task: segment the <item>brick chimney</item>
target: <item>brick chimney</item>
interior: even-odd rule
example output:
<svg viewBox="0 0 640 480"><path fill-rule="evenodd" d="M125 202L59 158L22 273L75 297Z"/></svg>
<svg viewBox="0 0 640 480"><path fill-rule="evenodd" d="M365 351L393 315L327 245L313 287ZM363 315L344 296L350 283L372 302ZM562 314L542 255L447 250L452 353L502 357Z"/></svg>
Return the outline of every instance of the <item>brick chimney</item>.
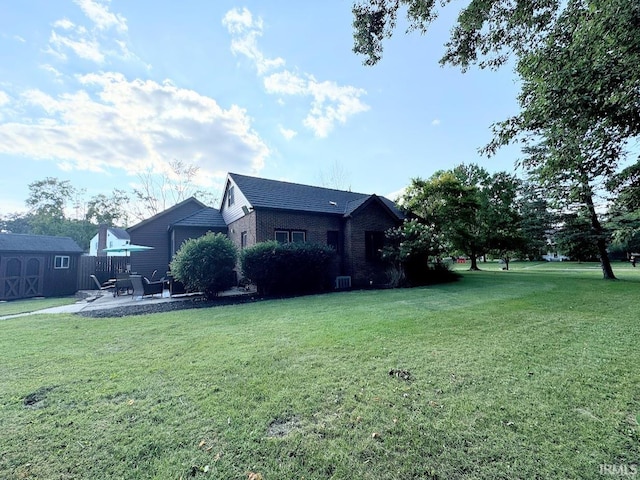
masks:
<svg viewBox="0 0 640 480"><path fill-rule="evenodd" d="M106 224L99 225L98 240L97 256L107 256L107 252L102 251L107 247L107 235L108 225Z"/></svg>

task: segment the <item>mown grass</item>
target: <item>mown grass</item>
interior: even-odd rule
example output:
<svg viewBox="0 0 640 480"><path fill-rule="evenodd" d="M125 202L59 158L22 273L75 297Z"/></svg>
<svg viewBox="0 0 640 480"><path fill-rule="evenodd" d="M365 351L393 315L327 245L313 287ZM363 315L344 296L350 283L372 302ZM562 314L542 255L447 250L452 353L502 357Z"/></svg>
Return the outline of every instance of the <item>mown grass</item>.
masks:
<svg viewBox="0 0 640 480"><path fill-rule="evenodd" d="M0 317L11 315L34 312L40 310L60 306L67 305L75 303L78 299L74 297L59 297L57 298L35 298L6 301L0 302Z"/></svg>
<svg viewBox="0 0 640 480"><path fill-rule="evenodd" d="M253 472L265 479L312 479L601 478L600 465L635 465L640 457L639 307L640 270L618 267L619 282L604 282L597 270L555 270L553 263L526 270L523 264L509 272L493 271L465 273L461 282L429 288L351 292L125 318L91 319L68 315L39 315L0 322L0 478L93 479L248 478Z"/></svg>

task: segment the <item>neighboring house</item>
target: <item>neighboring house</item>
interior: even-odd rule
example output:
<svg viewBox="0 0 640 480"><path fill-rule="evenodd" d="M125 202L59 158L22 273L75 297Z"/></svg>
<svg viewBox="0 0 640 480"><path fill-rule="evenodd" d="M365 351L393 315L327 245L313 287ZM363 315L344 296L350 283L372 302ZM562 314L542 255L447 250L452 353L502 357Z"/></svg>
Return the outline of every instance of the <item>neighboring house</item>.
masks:
<svg viewBox="0 0 640 480"><path fill-rule="evenodd" d="M89 255L94 256L124 256L127 254L123 252L104 252L104 248L122 247L130 243L130 238L129 234L125 229L107 226L103 224L99 226L99 232L90 240L90 248Z"/></svg>
<svg viewBox="0 0 640 480"><path fill-rule="evenodd" d="M162 278L169 269L169 263L184 241L190 238L196 238L205 234L209 231L227 233L227 229L218 210L206 206L198 200L192 197L127 229L132 244L151 246L153 250L131 253L131 270L144 276L151 277L153 271L157 271L157 275Z"/></svg>
<svg viewBox="0 0 640 480"><path fill-rule="evenodd" d="M350 276L354 287L387 282L385 266L381 260L381 250L384 244L385 230L399 225L404 217L392 201L374 194L364 194L265 179L230 173L227 178L220 210L207 207L193 197L127 229L133 244L152 246L154 250L131 253L131 270L149 277L155 269L160 277L168 270L171 259L187 239L200 237L209 231L226 233L239 249L270 240L285 242L311 242L331 246L337 253L332 276Z"/></svg>
<svg viewBox="0 0 640 480"><path fill-rule="evenodd" d="M75 293L77 289L79 256L84 252L72 238L51 236L12 234L0 234L0 300L11 300L30 297L43 296L49 297L71 295Z"/></svg>

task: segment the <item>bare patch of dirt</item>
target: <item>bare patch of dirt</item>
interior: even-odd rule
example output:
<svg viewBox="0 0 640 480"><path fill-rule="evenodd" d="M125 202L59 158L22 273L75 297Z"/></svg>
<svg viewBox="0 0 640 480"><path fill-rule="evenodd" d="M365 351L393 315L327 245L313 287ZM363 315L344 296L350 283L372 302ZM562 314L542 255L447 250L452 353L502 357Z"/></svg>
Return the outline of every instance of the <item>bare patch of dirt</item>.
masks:
<svg viewBox="0 0 640 480"><path fill-rule="evenodd" d="M294 416L288 418L280 419L276 419L272 421L269 425L267 429L267 436L273 438L279 438L284 437L288 435L293 431L300 427L300 421Z"/></svg>

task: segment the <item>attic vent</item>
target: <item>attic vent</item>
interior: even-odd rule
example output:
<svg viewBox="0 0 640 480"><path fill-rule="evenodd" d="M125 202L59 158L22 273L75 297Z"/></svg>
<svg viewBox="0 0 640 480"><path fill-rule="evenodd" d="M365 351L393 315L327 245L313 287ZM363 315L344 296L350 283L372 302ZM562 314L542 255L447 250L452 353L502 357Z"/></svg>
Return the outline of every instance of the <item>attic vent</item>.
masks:
<svg viewBox="0 0 640 480"><path fill-rule="evenodd" d="M337 202L333 201L329 201L329 204L333 206L337 206Z"/></svg>

